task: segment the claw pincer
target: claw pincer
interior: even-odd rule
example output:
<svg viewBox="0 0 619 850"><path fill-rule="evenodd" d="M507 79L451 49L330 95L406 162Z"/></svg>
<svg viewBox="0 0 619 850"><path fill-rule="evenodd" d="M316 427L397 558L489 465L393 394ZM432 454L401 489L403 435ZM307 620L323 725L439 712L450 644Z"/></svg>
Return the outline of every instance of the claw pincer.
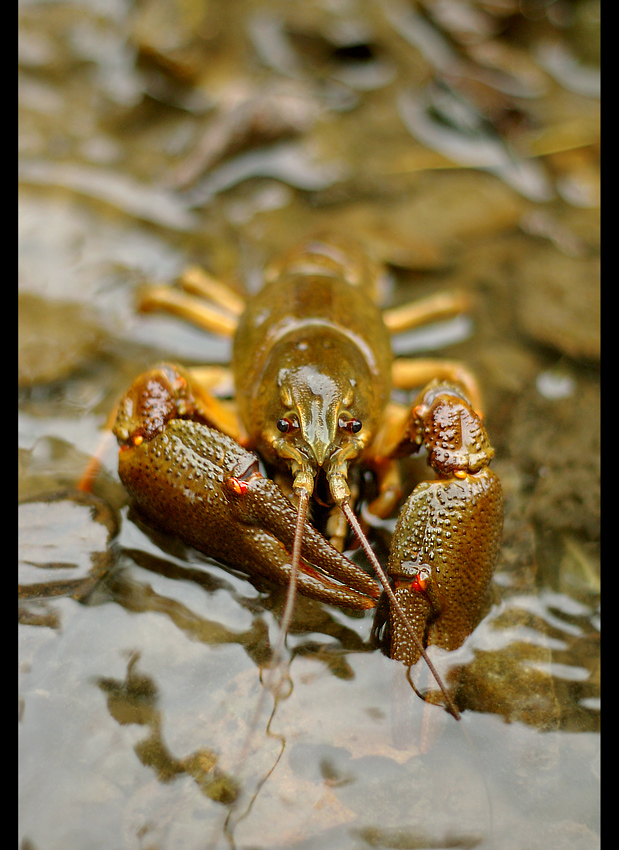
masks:
<svg viewBox="0 0 619 850"><path fill-rule="evenodd" d="M200 422L179 418L186 409L195 417L195 406L185 398L191 392L179 392L178 384L182 377L175 367L165 366L160 369L157 387L162 413L149 409L149 422L156 421L158 427L147 427L134 418L144 391L144 377L138 378L123 400L115 430L121 445L119 456L119 475L133 501L148 522L225 564L286 584L290 571L290 553L294 536L296 513L277 485L260 474L256 457L226 435ZM373 580L338 552L309 525L302 544L303 561L298 583L309 594L330 603L360 609L375 607L378 590ZM156 371L148 376L150 399ZM171 381L175 398L165 392Z"/></svg>
<svg viewBox="0 0 619 850"><path fill-rule="evenodd" d="M501 540L503 519L503 500L499 478L487 467L494 453L481 420L461 391L453 386L437 383L424 391L413 411L408 434L402 445L413 443L427 448L429 464L437 474L436 480L420 482L404 505L398 519L387 566L396 595L424 646L433 645L449 650L457 649L478 624L489 607L491 580ZM419 652L398 619L390 615L391 656L411 665L419 659Z"/></svg>

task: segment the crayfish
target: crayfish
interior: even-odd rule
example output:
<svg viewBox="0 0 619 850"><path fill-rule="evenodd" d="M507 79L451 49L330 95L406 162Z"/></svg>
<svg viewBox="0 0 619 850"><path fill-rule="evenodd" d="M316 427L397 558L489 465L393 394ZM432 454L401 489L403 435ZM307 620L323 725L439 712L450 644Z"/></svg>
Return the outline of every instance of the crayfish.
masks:
<svg viewBox="0 0 619 850"><path fill-rule="evenodd" d="M164 364L138 378L120 403L114 431L120 444L119 475L145 520L223 563L282 583L297 583L300 592L335 605L359 609L376 608L381 588L377 581L342 554L347 520L380 576L382 569L354 512L356 486L351 486L351 468L360 463L375 474L379 493L368 506L370 513L385 517L397 507L400 494L398 458L425 448L436 479L418 484L399 514L383 584L390 601L390 655L413 665L431 643L450 650L460 646L486 612L490 583L501 540L503 514L500 482L489 466L493 451L479 412L479 395L474 378L456 361L393 359L390 334L462 310L459 295L436 297L382 312L376 301L382 271L357 244L329 236L310 239L267 267L263 289L243 303L232 291L193 272L181 279L189 293L162 287L150 289L141 308L170 310L213 331L233 335L234 404L224 403L208 390L208 372ZM307 521L310 498L331 507L327 540ZM391 402L392 386L411 388L427 385L409 408ZM261 474L255 451L288 489ZM205 289L211 305L195 296Z"/></svg>

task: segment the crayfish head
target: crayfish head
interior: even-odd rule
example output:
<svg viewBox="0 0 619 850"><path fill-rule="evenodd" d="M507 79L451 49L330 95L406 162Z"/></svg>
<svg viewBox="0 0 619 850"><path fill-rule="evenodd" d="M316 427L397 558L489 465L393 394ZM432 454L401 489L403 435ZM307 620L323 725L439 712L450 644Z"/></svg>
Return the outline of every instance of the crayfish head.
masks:
<svg viewBox="0 0 619 850"><path fill-rule="evenodd" d="M366 441L362 421L356 413L355 406L354 381L348 377L345 370L341 370L334 376L309 365L303 365L297 368L283 370L280 374L280 393L283 415L277 419L276 426L281 435L276 445L280 456L289 458L295 488L308 489L310 475L314 481L320 470L324 470L329 481L334 469L345 471L349 462L359 454Z"/></svg>

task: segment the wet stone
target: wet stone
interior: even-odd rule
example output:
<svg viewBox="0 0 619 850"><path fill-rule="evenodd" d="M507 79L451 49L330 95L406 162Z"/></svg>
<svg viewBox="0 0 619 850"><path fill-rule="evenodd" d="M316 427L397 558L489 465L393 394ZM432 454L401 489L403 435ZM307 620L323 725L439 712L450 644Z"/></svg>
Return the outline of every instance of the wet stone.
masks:
<svg viewBox="0 0 619 850"><path fill-rule="evenodd" d="M462 674L460 704L463 709L500 714L509 722L519 721L544 731L556 729L561 718L551 675L542 668L549 664L550 656L547 648L523 642L496 651L478 652L473 662L466 667Z"/></svg>
<svg viewBox="0 0 619 850"><path fill-rule="evenodd" d="M536 342L553 348L572 358L598 361L600 356L600 328L601 314L600 265L598 257L570 257L549 246L545 246L522 257L518 265L516 290L519 294L517 315L521 329Z"/></svg>
<svg viewBox="0 0 619 850"><path fill-rule="evenodd" d="M19 540L18 595L21 601L71 595L74 599L83 599L110 568L113 562L113 554L107 547L118 527L113 513L104 501L91 494L68 490L30 498L19 505Z"/></svg>
<svg viewBox="0 0 619 850"><path fill-rule="evenodd" d="M601 431L599 387L578 380L573 394L567 398L547 399L534 389L522 395L514 411L509 446L511 455L520 459L521 466L531 476L532 490L527 494L527 516L545 530L584 534L587 539L598 539L601 507L600 485L600 441ZM544 422L547 426L540 429L539 422Z"/></svg>
<svg viewBox="0 0 619 850"><path fill-rule="evenodd" d="M18 298L18 379L21 387L65 378L81 366L83 362L95 353L100 337L100 331L86 309L75 303L60 301L50 301L28 293L21 293Z"/></svg>

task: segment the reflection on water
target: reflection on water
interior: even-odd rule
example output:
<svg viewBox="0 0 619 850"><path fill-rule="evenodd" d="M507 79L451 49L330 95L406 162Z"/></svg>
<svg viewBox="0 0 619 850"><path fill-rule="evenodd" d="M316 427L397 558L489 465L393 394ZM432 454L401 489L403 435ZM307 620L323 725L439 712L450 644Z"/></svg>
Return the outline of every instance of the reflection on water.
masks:
<svg viewBox="0 0 619 850"><path fill-rule="evenodd" d="M133 532L120 535L121 559L109 585L84 606L68 598L49 602L61 628L22 625L22 766L27 796L37 804L23 812L24 833L39 836L39 823L76 846L137 846L135 835L147 835L153 847L201 846L202 836L229 832L238 846L253 846L258 834L263 846L354 847L360 837L372 846L541 847L541 841L580 841L573 846L596 846L599 742L597 737L596 614L593 607L560 593L507 596L458 653L432 653L444 676L456 665L465 669L458 700L467 709L458 725L439 706L425 705L410 691L401 666L377 652L366 652L370 618L352 617L302 599L291 637L290 690L273 706L271 694L264 697L256 664L265 663L265 650L275 637L282 596L258 592L248 582L196 560L160 552L150 539ZM81 827L79 840L72 839L74 824L56 816L69 802ZM34 767L40 763L53 765L53 784ZM526 845L514 843L513 833L528 837Z"/></svg>
<svg viewBox="0 0 619 850"><path fill-rule="evenodd" d="M576 731L567 732L555 711L553 730L542 733L529 723L523 702L532 710L526 672L510 654L526 637L528 650L542 644L542 632L511 626L511 637L475 633L470 654L489 655L489 644L502 645L512 676L503 670L500 709L512 702L514 715L507 726L498 714L468 710L458 725L437 706L422 706L406 685L401 667L380 654L346 650L342 633L368 625L363 621L329 622L308 612L312 630L294 636L290 694L279 702L269 723L272 700L267 698L245 753L249 726L262 691L243 631L233 635L224 625L238 609L240 626L256 616L263 623L262 642L277 631L269 611L247 616L258 601L250 586L237 580L216 590L191 583L126 565L123 569L127 586L115 588L119 598L87 609L68 599L55 603L63 624L62 635L24 625L24 653L35 660L24 676L22 728L25 789L37 807L23 816L23 830L36 837L41 823L69 842L74 827L56 814L69 806L82 826L82 846L137 846L135 834L148 835L153 846L198 846L202 835L221 829L226 816L237 846L253 845L258 834L263 846L355 846L358 837L382 846L512 846L514 829L531 846L581 836L583 847L596 846L598 741L594 732L585 733L586 705ZM576 631L593 633L584 605L564 630L564 641ZM551 712L555 702L538 684L535 711ZM30 766L29 752L37 752L37 763L53 764L53 782ZM551 679L547 684L571 686L556 668ZM538 603L536 616L558 619L553 611ZM486 699L492 675L486 668ZM510 693L510 685L526 692Z"/></svg>
<svg viewBox="0 0 619 850"><path fill-rule="evenodd" d="M599 109L597 100L599 4L592 0L538 7L461 3L465 16L449 18L442 3L294 4L276 0L235 4L123 3L107 5L23 4L20 13L20 557L19 594L20 839L22 848L247 848L472 847L517 850L567 846L591 850L599 845ZM195 261L239 290L256 288L263 262L307 233L325 229L354 233L390 265L387 305L455 287L471 295L471 315L395 341L397 352L463 359L478 373L506 500L505 534L496 581L499 601L460 651L431 655L458 691L462 723L414 695L401 667L370 646L371 615L355 615L300 599L290 635L287 688L275 701L260 674L277 636L284 591L254 584L143 526L130 509L116 473L115 447L102 448L103 467L92 498L74 490L114 403L138 372L167 357L191 364L227 362L230 343L185 328L172 318L135 315L135 294L144 282L169 281ZM490 147L501 163L457 159L475 140L474 155ZM385 554L393 520L373 528L377 552ZM423 464L405 462L411 483L426 472ZM433 687L420 668L419 691Z"/></svg>

